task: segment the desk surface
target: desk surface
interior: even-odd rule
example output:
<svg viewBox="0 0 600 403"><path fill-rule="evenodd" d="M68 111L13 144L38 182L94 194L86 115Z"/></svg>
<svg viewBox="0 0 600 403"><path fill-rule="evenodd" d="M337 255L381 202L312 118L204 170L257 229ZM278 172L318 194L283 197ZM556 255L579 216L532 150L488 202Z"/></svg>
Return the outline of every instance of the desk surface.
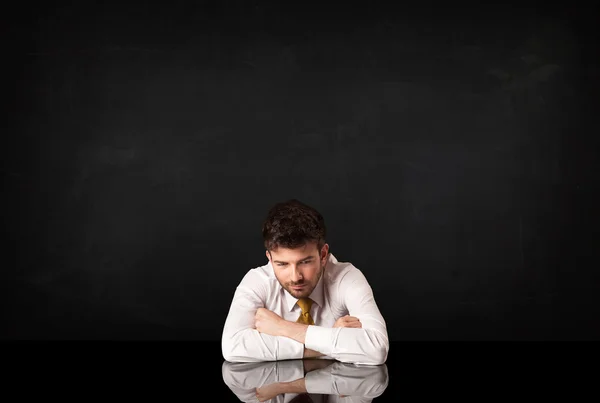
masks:
<svg viewBox="0 0 600 403"><path fill-rule="evenodd" d="M290 360L275 362L249 363L240 363L224 362L222 366L223 381L235 396L242 402L261 402L270 401L274 403L303 402L311 403L339 403L368 402L383 395L389 383L389 378L387 365L371 366L347 364L337 361L318 359L308 359L306 360Z"/></svg>

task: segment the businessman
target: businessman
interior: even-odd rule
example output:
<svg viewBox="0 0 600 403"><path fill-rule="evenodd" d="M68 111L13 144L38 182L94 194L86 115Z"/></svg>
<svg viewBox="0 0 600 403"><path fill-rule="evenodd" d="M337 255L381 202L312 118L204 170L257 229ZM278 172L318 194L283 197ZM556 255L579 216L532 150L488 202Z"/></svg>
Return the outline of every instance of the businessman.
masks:
<svg viewBox="0 0 600 403"><path fill-rule="evenodd" d="M253 362L311 358L331 359L347 363L370 365L381 365L387 360L389 345L386 323L376 303L372 289L362 271L350 263L339 261L329 250L329 246L326 242L326 226L322 215L315 209L295 199L291 199L274 205L268 212L261 228L268 262L247 272L235 290L222 333L222 353L225 360L232 362Z"/></svg>

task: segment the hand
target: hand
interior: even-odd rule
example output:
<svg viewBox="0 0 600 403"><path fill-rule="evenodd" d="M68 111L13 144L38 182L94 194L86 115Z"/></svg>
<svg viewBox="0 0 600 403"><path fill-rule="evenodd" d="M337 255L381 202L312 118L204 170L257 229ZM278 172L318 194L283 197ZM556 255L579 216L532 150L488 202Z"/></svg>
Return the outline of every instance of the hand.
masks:
<svg viewBox="0 0 600 403"><path fill-rule="evenodd" d="M267 309L263 308L259 308L255 315L255 328L261 333L268 334L274 336L280 336L282 332L281 331L282 325L285 321L280 316L273 312Z"/></svg>
<svg viewBox="0 0 600 403"><path fill-rule="evenodd" d="M256 396L259 402L263 402L271 399L282 393L280 383L273 383L271 384L262 386L256 389Z"/></svg>
<svg viewBox="0 0 600 403"><path fill-rule="evenodd" d="M333 326L334 328L336 327L357 328L362 328L362 325L360 321L357 317L355 317L348 315L343 316L338 319L337 319Z"/></svg>

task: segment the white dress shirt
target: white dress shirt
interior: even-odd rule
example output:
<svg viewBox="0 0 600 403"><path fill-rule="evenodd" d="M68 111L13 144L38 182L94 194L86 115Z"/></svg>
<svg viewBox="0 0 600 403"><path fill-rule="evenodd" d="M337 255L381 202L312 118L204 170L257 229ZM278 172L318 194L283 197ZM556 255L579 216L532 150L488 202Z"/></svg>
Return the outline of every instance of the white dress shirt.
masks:
<svg viewBox="0 0 600 403"><path fill-rule="evenodd" d="M249 403L258 401L256 394L256 389L273 383L290 382L304 378L306 391L315 403L367 403L383 394L387 387L389 382L388 370L386 364L375 366L365 366L336 362L324 368L311 371L305 374L303 360L288 360L277 362L271 362L233 363L225 361L222 366L222 374L224 382L241 401ZM286 393L275 396L270 403L289 403L297 394L295 393Z"/></svg>
<svg viewBox="0 0 600 403"><path fill-rule="evenodd" d="M222 334L222 352L225 360L233 362L245 362L274 361L303 358L304 347L325 354L325 358L356 364L379 365L386 361L389 349L389 343L386 324L378 308L371 288L362 272L349 262L340 262L330 253L322 276L310 297L314 302L310 313L316 325L308 325L304 345L290 338L259 333L254 327L254 317L258 308L263 307L274 312L286 320L295 322L301 311L296 299L282 287L275 276L271 262L249 270L236 288ZM348 314L359 318L363 328L332 328L337 319Z"/></svg>

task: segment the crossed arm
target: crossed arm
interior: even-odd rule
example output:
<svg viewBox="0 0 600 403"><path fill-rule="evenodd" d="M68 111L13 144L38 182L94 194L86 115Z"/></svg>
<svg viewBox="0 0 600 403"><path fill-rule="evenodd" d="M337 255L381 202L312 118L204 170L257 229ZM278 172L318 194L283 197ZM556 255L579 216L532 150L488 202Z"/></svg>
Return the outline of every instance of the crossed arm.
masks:
<svg viewBox="0 0 600 403"><path fill-rule="evenodd" d="M264 302L269 294L264 281L256 278L260 273L250 272L246 275L236 290L224 328L222 338L222 350L224 358L231 362L252 362L321 357L325 356L342 362L371 365L380 365L386 361L389 347L386 325L376 305L371 288L360 271L353 271L344 276L339 285L339 290L349 315L338 318L332 328L301 324L285 320L275 313L264 308Z"/></svg>
<svg viewBox="0 0 600 403"><path fill-rule="evenodd" d="M259 308L255 315L255 322L256 330L260 333L276 336L291 338L299 343L305 344L306 334L309 325L285 320L275 313L265 308ZM346 315L337 319L333 328L361 328L362 325L358 317ZM305 347L303 358L311 358L320 357L326 355L317 351L309 349Z"/></svg>

